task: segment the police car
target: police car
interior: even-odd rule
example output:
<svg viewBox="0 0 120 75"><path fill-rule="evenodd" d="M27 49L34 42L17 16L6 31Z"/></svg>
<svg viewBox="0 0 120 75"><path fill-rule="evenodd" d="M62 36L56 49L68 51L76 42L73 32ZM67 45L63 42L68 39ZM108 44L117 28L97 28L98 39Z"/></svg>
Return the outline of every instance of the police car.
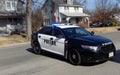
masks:
<svg viewBox="0 0 120 75"><path fill-rule="evenodd" d="M54 24L51 26L43 27L43 28L36 32L32 34L32 37L31 44L36 54L40 54L42 51L43 50L53 53L58 54L64 56L64 58L68 59L70 63L75 64L73 65L78 65L82 63L86 63L97 62L105 61L109 59L110 58L114 57L115 55L116 50L114 45L112 41L106 38L96 35L93 34L78 26L67 24Z"/></svg>

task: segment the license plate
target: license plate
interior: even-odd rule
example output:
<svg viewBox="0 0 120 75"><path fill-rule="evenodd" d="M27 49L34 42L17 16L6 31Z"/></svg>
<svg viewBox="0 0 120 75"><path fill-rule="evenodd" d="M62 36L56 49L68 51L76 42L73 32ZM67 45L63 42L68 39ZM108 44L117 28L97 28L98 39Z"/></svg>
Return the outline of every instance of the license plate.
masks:
<svg viewBox="0 0 120 75"><path fill-rule="evenodd" d="M114 56L114 52L110 52L112 53L109 53L109 57L113 57Z"/></svg>

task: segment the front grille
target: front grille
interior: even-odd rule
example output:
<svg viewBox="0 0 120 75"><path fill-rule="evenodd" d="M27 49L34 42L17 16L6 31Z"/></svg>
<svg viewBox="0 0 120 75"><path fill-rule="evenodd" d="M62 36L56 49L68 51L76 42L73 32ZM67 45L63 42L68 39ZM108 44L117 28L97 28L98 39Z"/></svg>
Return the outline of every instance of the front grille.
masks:
<svg viewBox="0 0 120 75"><path fill-rule="evenodd" d="M101 46L101 48L100 52L105 53L113 52L115 49L114 45L112 44L108 45Z"/></svg>

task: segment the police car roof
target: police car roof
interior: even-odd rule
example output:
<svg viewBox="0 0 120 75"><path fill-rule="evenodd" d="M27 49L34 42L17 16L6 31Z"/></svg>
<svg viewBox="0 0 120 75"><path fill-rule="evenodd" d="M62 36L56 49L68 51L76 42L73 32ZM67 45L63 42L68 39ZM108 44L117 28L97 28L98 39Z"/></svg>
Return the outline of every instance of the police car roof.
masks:
<svg viewBox="0 0 120 75"><path fill-rule="evenodd" d="M58 24L53 25L55 24L51 25L62 29L67 28L79 27L80 26L76 26L73 24L60 24L56 25Z"/></svg>
<svg viewBox="0 0 120 75"><path fill-rule="evenodd" d="M73 25L69 26L57 26L62 29L67 28L80 27L78 26Z"/></svg>

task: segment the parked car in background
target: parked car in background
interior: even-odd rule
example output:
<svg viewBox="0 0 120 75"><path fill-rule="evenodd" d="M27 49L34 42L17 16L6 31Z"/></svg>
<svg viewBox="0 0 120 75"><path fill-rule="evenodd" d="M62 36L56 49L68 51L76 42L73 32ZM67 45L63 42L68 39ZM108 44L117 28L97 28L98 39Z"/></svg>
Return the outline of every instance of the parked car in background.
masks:
<svg viewBox="0 0 120 75"><path fill-rule="evenodd" d="M96 22L98 23L91 23L90 26L91 28L96 27L101 27L102 23L100 22Z"/></svg>
<svg viewBox="0 0 120 75"><path fill-rule="evenodd" d="M105 22L101 24L101 27L109 27L113 25L109 22Z"/></svg>
<svg viewBox="0 0 120 75"><path fill-rule="evenodd" d="M98 27L108 27L112 26L112 23L108 22L100 23L102 22L97 22L95 23L91 23L90 26L91 28Z"/></svg>

